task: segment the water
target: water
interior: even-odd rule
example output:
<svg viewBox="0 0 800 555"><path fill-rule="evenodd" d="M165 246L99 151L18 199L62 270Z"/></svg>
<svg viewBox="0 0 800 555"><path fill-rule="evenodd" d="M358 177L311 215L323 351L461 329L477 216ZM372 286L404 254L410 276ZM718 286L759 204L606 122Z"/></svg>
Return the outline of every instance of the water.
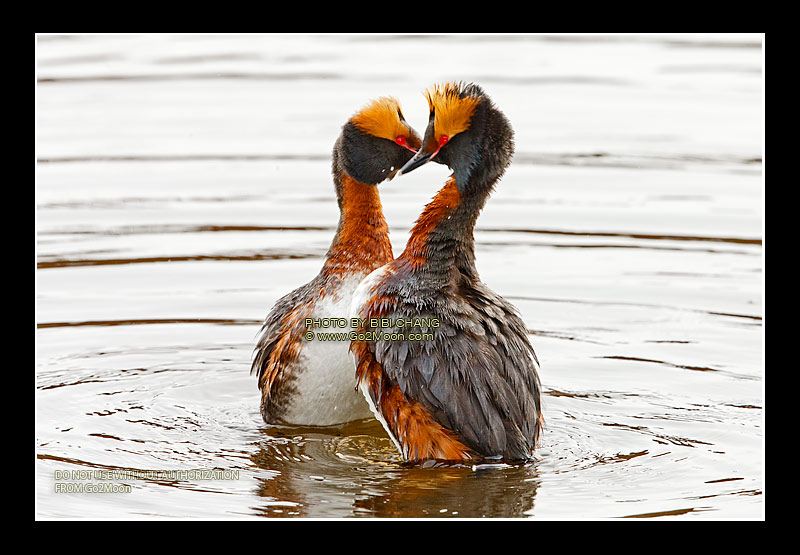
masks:
<svg viewBox="0 0 800 555"><path fill-rule="evenodd" d="M761 519L764 513L763 144L765 140L761 36L220 36L43 36L38 37L36 229L36 514L38 518L471 517ZM519 307L542 365L546 427L535 462L524 466L404 467L380 426L370 420L333 428L271 427L260 420L256 382L248 373L256 332L275 299L316 275L339 218L330 177L330 151L343 122L372 97L391 94L401 99L407 119L421 132L428 116L422 89L448 78L475 81L483 86L516 127L516 157L477 223L477 266L485 283ZM380 186L395 253L402 252L414 219L447 177L447 168L433 165ZM122 487L106 494L63 490L88 483Z"/></svg>

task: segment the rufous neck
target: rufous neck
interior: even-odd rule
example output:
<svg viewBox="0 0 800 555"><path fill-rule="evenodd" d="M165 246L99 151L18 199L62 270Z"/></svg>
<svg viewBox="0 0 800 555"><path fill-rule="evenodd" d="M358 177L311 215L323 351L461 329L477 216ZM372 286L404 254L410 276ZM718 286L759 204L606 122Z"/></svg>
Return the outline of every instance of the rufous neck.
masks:
<svg viewBox="0 0 800 555"><path fill-rule="evenodd" d="M443 187L426 207L413 228L405 250L401 257L409 266L413 272L426 276L430 282L442 283L450 280L454 272L458 272L467 277L477 279L478 275L475 266L474 240L473 233L477 218L486 200L486 195L462 195L459 191L455 178L451 177Z"/></svg>
<svg viewBox="0 0 800 555"><path fill-rule="evenodd" d="M336 234L328 251L323 268L324 272L337 274L363 272L369 272L393 260L392 249L388 234L388 228L382 210L378 189L376 185L369 185L359 182L343 172L335 178L339 194L340 218Z"/></svg>

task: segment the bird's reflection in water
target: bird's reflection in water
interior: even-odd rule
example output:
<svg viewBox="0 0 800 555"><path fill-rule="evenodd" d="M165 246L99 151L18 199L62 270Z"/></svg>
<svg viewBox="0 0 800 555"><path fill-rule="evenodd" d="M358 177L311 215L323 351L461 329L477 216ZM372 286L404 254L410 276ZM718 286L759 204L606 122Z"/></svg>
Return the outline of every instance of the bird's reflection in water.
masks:
<svg viewBox="0 0 800 555"><path fill-rule="evenodd" d="M535 462L520 465L494 464L471 465L430 461L420 464L404 463L377 421L365 420L337 427L311 428L270 426L262 429L264 437L252 459L265 473L256 492L266 503L252 510L260 516L322 518L343 515L388 518L477 518L486 517L503 518L524 517L532 512L539 479Z"/></svg>
<svg viewBox="0 0 800 555"><path fill-rule="evenodd" d="M383 491L360 496L354 502L355 509L377 517L448 517L467 518L496 517L507 518L524 516L533 509L538 480L534 463L516 466L502 465L479 465L475 467L439 463L432 467L428 465L404 466L381 484Z"/></svg>

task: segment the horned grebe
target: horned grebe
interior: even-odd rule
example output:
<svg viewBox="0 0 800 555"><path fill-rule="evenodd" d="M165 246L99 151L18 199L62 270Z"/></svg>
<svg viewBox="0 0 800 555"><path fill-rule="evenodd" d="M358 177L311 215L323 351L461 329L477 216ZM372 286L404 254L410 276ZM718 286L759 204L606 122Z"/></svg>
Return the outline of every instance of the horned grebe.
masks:
<svg viewBox="0 0 800 555"><path fill-rule="evenodd" d="M481 282L476 269L473 232L476 220L493 188L508 167L513 154L513 132L509 122L480 87L474 84L448 83L427 91L430 119L419 152L399 171L402 175L432 160L448 165L454 173L418 218L403 254L369 275L355 291L351 315L366 320L362 331L375 331L368 319L383 318L393 327L382 331L434 333L431 340L355 341L351 345L359 388L407 462L429 459L529 461L541 432L541 388L538 372L538 361L516 308ZM409 328L419 318L420 325Z"/></svg>
<svg viewBox="0 0 800 555"><path fill-rule="evenodd" d="M311 281L278 300L265 320L255 349L251 372L256 374L261 392L261 413L266 423L313 425L331 425L372 416L367 404L356 390L352 361L348 353L349 341L307 341L306 319L343 318L348 316L353 290L370 272L394 259L378 191L377 184L391 178L413 155L421 144L419 136L406 122L397 99L387 97L374 100L347 121L333 148L332 172L340 213L338 227L319 274ZM349 331L349 329L334 328L326 331Z"/></svg>

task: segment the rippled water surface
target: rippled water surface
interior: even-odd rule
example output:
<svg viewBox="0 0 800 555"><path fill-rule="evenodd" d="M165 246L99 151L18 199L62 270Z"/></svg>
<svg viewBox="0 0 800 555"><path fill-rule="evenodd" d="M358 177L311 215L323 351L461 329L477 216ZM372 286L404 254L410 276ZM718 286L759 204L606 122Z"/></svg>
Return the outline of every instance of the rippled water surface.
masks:
<svg viewBox="0 0 800 555"><path fill-rule="evenodd" d="M765 136L761 36L453 36L42 36L37 41L36 157L36 515L40 518L465 517L759 519L764 515L763 142ZM428 115L422 89L447 78L479 82L511 120L516 132L516 157L479 219L476 234L477 265L484 282L519 307L542 365L546 429L535 462L524 466L404 467L379 424L369 420L334 428L266 427L258 412L259 393L248 367L260 323L276 299L316 275L339 219L330 174L330 151L343 122L372 97L390 94L401 99L407 119L422 132ZM395 253L401 252L415 217L448 176L446 167L431 165L380 186ZM119 486L112 492L66 491L82 484Z"/></svg>

